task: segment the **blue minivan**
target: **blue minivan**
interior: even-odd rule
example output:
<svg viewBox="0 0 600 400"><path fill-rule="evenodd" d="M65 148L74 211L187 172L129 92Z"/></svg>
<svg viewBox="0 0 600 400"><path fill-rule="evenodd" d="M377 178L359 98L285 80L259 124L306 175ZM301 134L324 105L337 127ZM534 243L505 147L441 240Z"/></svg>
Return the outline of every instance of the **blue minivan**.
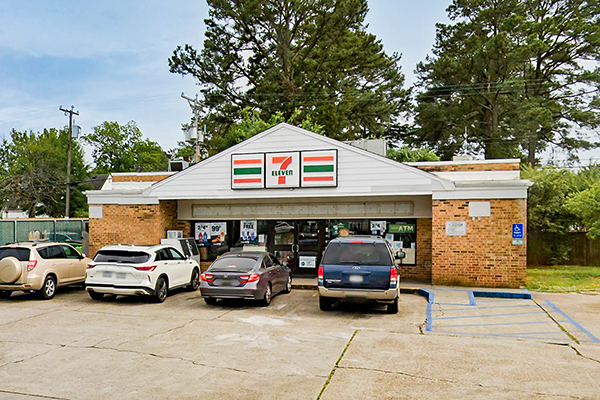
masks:
<svg viewBox="0 0 600 400"><path fill-rule="evenodd" d="M403 258L402 251L394 254L387 241L380 236L346 236L333 239L327 246L318 269L318 285L320 309L324 311L331 310L335 302L340 299L365 301L369 300L387 304L387 312L394 314L398 313L399 285L399 275L395 260Z"/></svg>

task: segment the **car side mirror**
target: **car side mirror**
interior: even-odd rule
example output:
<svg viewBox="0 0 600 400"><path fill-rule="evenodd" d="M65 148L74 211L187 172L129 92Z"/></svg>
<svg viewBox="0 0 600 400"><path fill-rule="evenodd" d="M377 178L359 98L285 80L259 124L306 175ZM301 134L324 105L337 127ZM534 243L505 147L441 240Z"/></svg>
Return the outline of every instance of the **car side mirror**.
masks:
<svg viewBox="0 0 600 400"><path fill-rule="evenodd" d="M397 251L395 254L395 258L400 260L405 258L406 257L406 253L403 251Z"/></svg>
<svg viewBox="0 0 600 400"><path fill-rule="evenodd" d="M79 257L79 259L83 259L87 256L83 253L81 253Z"/></svg>

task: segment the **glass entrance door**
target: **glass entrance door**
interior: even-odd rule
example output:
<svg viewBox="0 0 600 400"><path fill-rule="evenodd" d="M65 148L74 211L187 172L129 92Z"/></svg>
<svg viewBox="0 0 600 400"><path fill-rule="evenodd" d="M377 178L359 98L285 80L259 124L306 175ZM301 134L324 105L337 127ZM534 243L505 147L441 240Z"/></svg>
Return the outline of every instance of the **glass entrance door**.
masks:
<svg viewBox="0 0 600 400"><path fill-rule="evenodd" d="M326 221L306 220L290 220L284 221L281 220L277 221L269 221L269 225L268 230L273 233L268 237L273 237L272 243L268 243L268 247L276 256L282 262L286 262L294 274L301 275L316 276L317 272L318 264L325 246L325 231Z"/></svg>

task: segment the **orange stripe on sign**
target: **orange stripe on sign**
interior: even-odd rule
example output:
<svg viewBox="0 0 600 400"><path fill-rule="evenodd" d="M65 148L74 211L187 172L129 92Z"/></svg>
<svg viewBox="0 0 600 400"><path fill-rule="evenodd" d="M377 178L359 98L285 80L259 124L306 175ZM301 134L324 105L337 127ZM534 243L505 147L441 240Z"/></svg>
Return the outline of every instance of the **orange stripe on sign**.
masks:
<svg viewBox="0 0 600 400"><path fill-rule="evenodd" d="M259 178L249 178L247 179L234 179L234 183L261 183L263 179Z"/></svg>
<svg viewBox="0 0 600 400"><path fill-rule="evenodd" d="M324 176L322 177L305 177L304 176L303 181L307 182L314 181L332 181L335 179L331 176Z"/></svg>
<svg viewBox="0 0 600 400"><path fill-rule="evenodd" d="M334 157L332 156L309 156L303 158L304 162L315 162L330 161L334 161Z"/></svg>
<svg viewBox="0 0 600 400"><path fill-rule="evenodd" d="M234 165L238 165L253 164L260 164L262 161L262 159L248 159L244 160L234 160Z"/></svg>

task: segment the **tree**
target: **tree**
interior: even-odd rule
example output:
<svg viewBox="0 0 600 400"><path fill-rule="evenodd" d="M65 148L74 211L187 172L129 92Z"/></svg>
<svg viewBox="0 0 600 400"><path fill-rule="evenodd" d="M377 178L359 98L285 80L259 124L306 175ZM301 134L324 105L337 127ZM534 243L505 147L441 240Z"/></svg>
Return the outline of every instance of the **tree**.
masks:
<svg viewBox="0 0 600 400"><path fill-rule="evenodd" d="M583 230L587 232L588 236L593 239L600 237L600 164L593 164L582 169L577 175L577 180L576 184L578 191L572 194L567 200L565 207L568 211L577 217Z"/></svg>
<svg viewBox="0 0 600 400"><path fill-rule="evenodd" d="M11 141L3 139L0 154L0 201L4 204L13 204L33 217L39 215L47 215L53 217L64 217L65 207L66 179L68 140L68 130L64 129L60 131L53 129L46 129L40 134L28 132L11 131ZM76 216L87 215L87 203L81 191L87 189L86 184L88 168L84 161L83 151L78 142L72 141L72 157L71 178L72 182L70 216Z"/></svg>
<svg viewBox="0 0 600 400"><path fill-rule="evenodd" d="M416 122L419 128L415 135L405 135L407 144L426 143L445 159L459 152L482 153L488 158L516 157L526 153L530 164L534 166L538 152L549 143L569 151L595 146L584 139L586 129L599 127L597 86L600 81L599 70L594 72L585 67L587 61L597 61L600 49L599 7L597 0L454 0L448 11L452 24L438 24L434 55L418 66L420 91L417 100Z"/></svg>
<svg viewBox="0 0 600 400"><path fill-rule="evenodd" d="M158 143L143 138L142 134L134 121L130 121L125 125L120 125L116 122L105 121L100 125L93 127L94 133L83 136L83 140L93 146L92 157L95 164L94 173L131 172L154 171L165 171L169 165L167 156Z"/></svg>
<svg viewBox="0 0 600 400"><path fill-rule="evenodd" d="M213 0L209 0L209 19L205 20L207 28L203 49L198 51L189 45L177 47L169 61L170 72L195 76L201 88L208 115L206 121L211 139L225 136L228 130L243 118L241 111L249 107L259 112L262 119L267 120L278 112L286 122L296 113L299 121L309 116L331 137L347 140L364 137L380 137L387 132L407 105L406 93L402 88L404 78L399 67L399 55L388 56L375 36L366 32L364 21L368 9L366 0Z"/></svg>
<svg viewBox="0 0 600 400"><path fill-rule="evenodd" d="M440 161L440 158L429 148L424 148L412 149L407 146L403 146L396 150L392 148L388 149L387 153L387 157L399 162L409 162L432 161Z"/></svg>

